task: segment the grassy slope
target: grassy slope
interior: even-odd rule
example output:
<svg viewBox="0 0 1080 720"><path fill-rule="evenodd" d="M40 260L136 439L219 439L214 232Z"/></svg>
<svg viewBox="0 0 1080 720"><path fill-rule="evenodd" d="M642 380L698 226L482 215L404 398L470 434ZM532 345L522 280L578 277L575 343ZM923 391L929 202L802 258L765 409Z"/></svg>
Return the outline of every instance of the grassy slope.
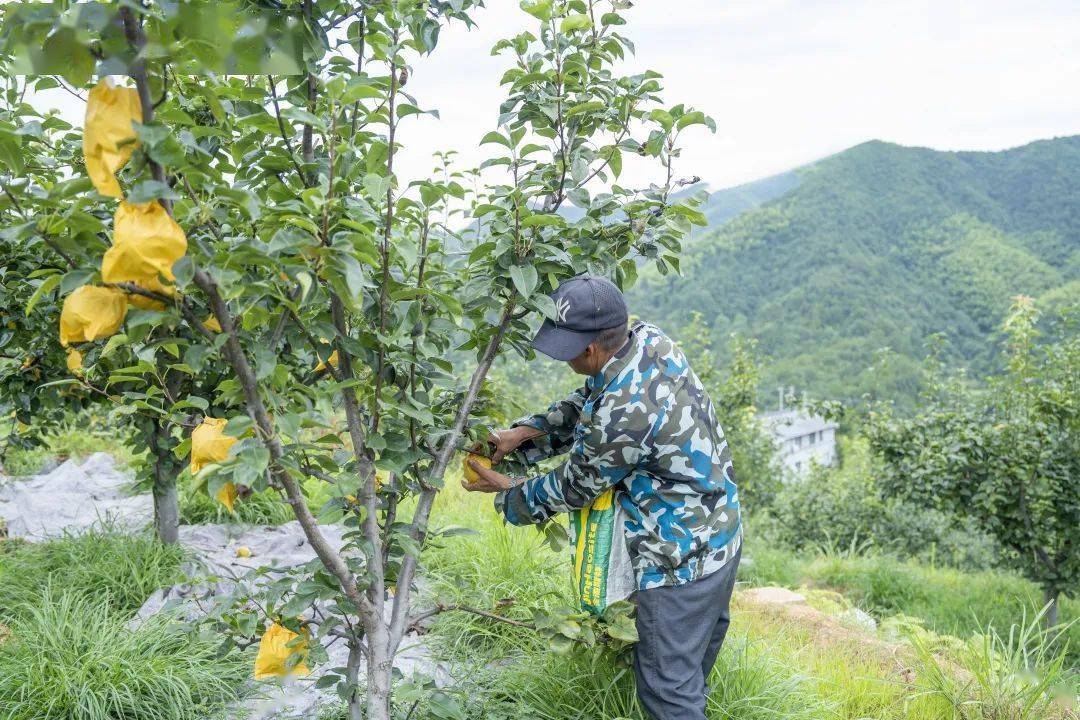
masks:
<svg viewBox="0 0 1080 720"><path fill-rule="evenodd" d="M768 718L788 720L879 718L890 720L926 720L949 717L952 706L942 696L925 692L923 671L915 668L898 675L896 659L846 635L824 639L811 626L781 619L737 602L732 631L711 680L710 718L726 720ZM635 702L630 674L604 658L555 655L528 632L459 613L440 617L432 635L439 652L456 664L456 674L466 679L465 697L478 718L643 718ZM883 614L903 613L921 618L929 628L953 630L965 637L991 623L1004 623L1015 613L1020 618L1033 590L1026 582L1010 576L986 573L971 576L945 569L928 569L885 558L804 558L754 547L751 541L744 581L838 588L850 594L852 601ZM509 598L515 601L503 614L528 621L528 608L568 602L572 597L567 556L547 550L534 529L505 527L495 516L488 497L469 496L452 484L436 505L435 524L468 526L478 534L448 539L428 557L430 593L442 601L490 609ZM1066 603L1065 614L1075 617L1075 603ZM970 719L991 716L971 713Z"/></svg>
<svg viewBox="0 0 1080 720"><path fill-rule="evenodd" d="M874 389L884 397L911 398L918 383L918 366L928 334L946 332L952 359L984 369L994 358L991 337L1012 295L1026 293L1058 306L1074 292L1080 260L1080 136L1040 142L1001 153L947 153L875 142L863 144L800 170L800 184L785 195L728 222L711 237L696 239L683 257L683 277L646 275L630 295L633 310L677 334L691 310L703 311L721 348L732 330L761 339L760 349L773 359L764 382L794 384L815 394L852 399ZM894 352L888 369L872 371L876 350L887 347Z"/></svg>

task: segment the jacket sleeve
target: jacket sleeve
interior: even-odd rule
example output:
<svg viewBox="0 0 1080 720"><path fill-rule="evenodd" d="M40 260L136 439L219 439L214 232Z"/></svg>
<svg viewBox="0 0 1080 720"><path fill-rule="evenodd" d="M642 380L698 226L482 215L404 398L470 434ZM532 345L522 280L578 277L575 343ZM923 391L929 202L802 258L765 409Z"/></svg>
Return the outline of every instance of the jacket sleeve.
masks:
<svg viewBox="0 0 1080 720"><path fill-rule="evenodd" d="M542 460L564 454L569 451L574 438L574 429L578 421L583 406L588 396L588 387L582 387L575 391L567 398L551 405L546 412L525 417L513 423L512 427L527 426L543 431L545 435L527 441L518 448L528 464L536 464Z"/></svg>
<svg viewBox="0 0 1080 720"><path fill-rule="evenodd" d="M546 474L529 479L522 484L500 494L496 499L496 506L510 523L517 525L536 524L544 522L557 513L579 509L588 505L607 489L623 481L651 452L653 427L642 414L625 413L624 400L617 395L605 395L593 413L589 423L579 423L568 458L562 465Z"/></svg>

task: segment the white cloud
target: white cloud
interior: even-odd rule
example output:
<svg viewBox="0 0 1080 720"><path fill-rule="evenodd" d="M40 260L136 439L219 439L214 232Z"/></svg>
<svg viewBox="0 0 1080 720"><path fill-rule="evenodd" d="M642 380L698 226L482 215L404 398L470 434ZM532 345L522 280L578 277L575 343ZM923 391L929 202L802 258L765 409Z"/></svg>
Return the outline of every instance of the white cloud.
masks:
<svg viewBox="0 0 1080 720"><path fill-rule="evenodd" d="M701 131L687 138L680 169L686 174L698 174L717 187L741 183L787 169L872 138L945 149L1002 149L1039 138L1080 132L1080 56L1075 53L1075 34L1080 25L1080 6L1072 0L937 0L640 0L628 14L627 32L639 50L627 69L653 68L665 74L669 102L689 102L717 118L717 135ZM497 84L507 62L488 53L495 40L522 31L531 19L517 8L517 0L488 0L489 7L474 14L479 27L470 32L459 24L443 32L436 54L417 63L408 87L424 108L438 107L442 119L414 118L403 127L399 139L407 146L397 165L407 179L427 175L434 150L458 149L463 164L477 163L485 156L478 140L495 122L502 94ZM49 101L65 104L70 115L82 114L70 97L54 90Z"/></svg>

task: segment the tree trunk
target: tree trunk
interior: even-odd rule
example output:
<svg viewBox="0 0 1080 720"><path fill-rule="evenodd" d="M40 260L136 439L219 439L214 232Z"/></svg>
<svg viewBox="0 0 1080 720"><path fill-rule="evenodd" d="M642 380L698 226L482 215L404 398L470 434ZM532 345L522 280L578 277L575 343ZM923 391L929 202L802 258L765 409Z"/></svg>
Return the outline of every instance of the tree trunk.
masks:
<svg viewBox="0 0 1080 720"><path fill-rule="evenodd" d="M391 679L393 659L388 630L381 618L377 618L369 634L367 666L368 674L367 701L367 713L366 720L390 720L391 696Z"/></svg>
<svg viewBox="0 0 1080 720"><path fill-rule="evenodd" d="M178 540L179 510L175 466L168 446L167 435L159 423L154 421L151 446L153 450L155 460L153 490L155 523L155 528L160 541L167 545L176 544Z"/></svg>
<svg viewBox="0 0 1080 720"><path fill-rule="evenodd" d="M362 656L359 639L350 639L349 654L346 671L346 681L350 689L347 706L348 708L349 720L364 720L361 695L357 686Z"/></svg>
<svg viewBox="0 0 1080 720"><path fill-rule="evenodd" d="M1058 624L1059 612L1059 602L1060 592L1058 589L1050 587L1044 587L1044 604L1047 608L1044 618L1044 627L1050 629Z"/></svg>

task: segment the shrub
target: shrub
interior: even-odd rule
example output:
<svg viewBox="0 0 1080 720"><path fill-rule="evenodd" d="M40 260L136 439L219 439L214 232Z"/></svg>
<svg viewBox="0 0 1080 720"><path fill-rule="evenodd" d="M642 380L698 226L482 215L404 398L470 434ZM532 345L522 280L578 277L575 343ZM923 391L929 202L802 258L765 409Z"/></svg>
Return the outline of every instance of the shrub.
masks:
<svg viewBox="0 0 1080 720"><path fill-rule="evenodd" d="M901 556L973 570L985 569L997 565L998 558L992 542L969 521L961 521L951 514L898 499L883 499L878 483L880 470L871 455L865 440L841 438L842 465L837 468L816 467L806 478L790 482L781 489L772 512L776 521L770 525L778 540L792 548L828 549L860 547L871 547Z"/></svg>
<svg viewBox="0 0 1080 720"><path fill-rule="evenodd" d="M15 616L10 623L11 634L0 652L0 702L5 720L191 720L205 718L238 698L238 688L250 670L248 660L238 652L219 656L220 639L191 633L169 618L157 616L132 631L106 599L92 599L75 593L46 590L39 600Z"/></svg>

